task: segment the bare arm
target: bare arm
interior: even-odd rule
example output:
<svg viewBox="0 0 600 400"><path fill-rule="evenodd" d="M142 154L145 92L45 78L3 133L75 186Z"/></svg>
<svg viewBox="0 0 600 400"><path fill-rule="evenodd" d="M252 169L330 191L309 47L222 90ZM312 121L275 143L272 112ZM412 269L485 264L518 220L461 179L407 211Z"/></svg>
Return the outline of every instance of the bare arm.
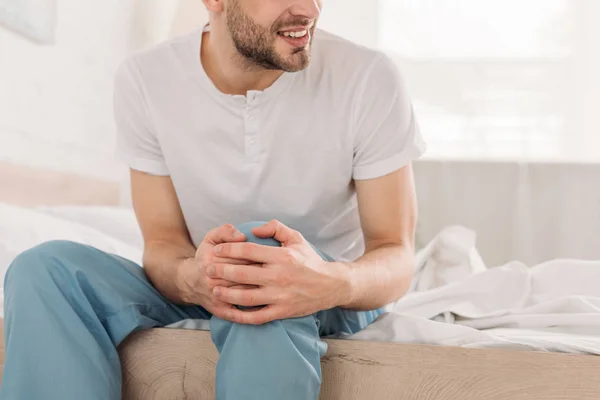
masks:
<svg viewBox="0 0 600 400"><path fill-rule="evenodd" d="M192 242L170 177L156 176L132 170L131 175L132 196L135 213L144 238L143 266L151 283L172 303L180 305L200 305L219 318L226 318L228 312L234 306L222 302L214 298L212 291L215 286L240 286L233 282L211 278L206 273L206 266L219 260L214 254L214 246L222 243L244 241L246 237L229 224L216 227L207 233L197 249ZM246 261L237 261L243 265Z"/></svg>
<svg viewBox="0 0 600 400"><path fill-rule="evenodd" d="M403 296L410 286L414 267L414 238L417 212L412 168L410 165L398 171L380 178L355 182L362 228L364 233L366 249L364 255L353 263L343 263L347 270L350 284L349 302L341 307L358 310L369 310L381 307Z"/></svg>
<svg viewBox="0 0 600 400"><path fill-rule="evenodd" d="M131 185L133 205L137 219L141 229L144 241L143 265L152 284L166 297L171 301L178 304L184 303L177 284L178 272L182 263L187 262L194 259L196 250L191 241L175 191L170 177L150 175L139 171L131 170Z"/></svg>
<svg viewBox="0 0 600 400"><path fill-rule="evenodd" d="M216 246L213 250L223 258L251 260L261 267L216 262L210 274L214 278L228 280L255 287L251 289L239 290L235 288L215 287L215 296L224 302L251 307L267 305L253 311L229 310L227 319L244 324L262 324L269 321L308 315L335 307L357 310L371 310L379 308L399 298L407 292L413 275L414 261L414 235L416 215L415 195L411 165L383 177L356 182L361 223L366 243L365 254L353 263L324 261L303 237L300 233L275 220L252 230L256 236L264 238L273 237L282 244L281 248L264 246L252 243L227 243Z"/></svg>

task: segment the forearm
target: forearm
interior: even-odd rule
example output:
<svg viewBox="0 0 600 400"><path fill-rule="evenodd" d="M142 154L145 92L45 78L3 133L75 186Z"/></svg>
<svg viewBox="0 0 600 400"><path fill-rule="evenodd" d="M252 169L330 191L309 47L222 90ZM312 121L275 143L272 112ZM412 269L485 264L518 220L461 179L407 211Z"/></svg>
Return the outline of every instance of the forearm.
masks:
<svg viewBox="0 0 600 400"><path fill-rule="evenodd" d="M371 310L379 308L396 300L404 295L409 289L414 269L414 251L411 246L391 245L379 247L370 251L354 262L350 263L336 263L341 268L347 282L346 293L342 294L345 299L339 307L356 310Z"/></svg>
<svg viewBox="0 0 600 400"><path fill-rule="evenodd" d="M191 244L183 243L176 243L165 241L154 241L146 244L144 254L144 268L151 282L162 295L175 304L184 305L185 303L182 299L178 284L179 273L182 267L183 263L189 262L194 259L196 250Z"/></svg>

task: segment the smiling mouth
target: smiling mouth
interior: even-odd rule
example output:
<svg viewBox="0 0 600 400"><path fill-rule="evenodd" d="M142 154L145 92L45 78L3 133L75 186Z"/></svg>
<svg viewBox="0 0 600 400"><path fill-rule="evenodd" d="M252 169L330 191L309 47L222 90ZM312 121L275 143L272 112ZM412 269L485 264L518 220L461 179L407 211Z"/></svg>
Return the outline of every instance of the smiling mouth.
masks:
<svg viewBox="0 0 600 400"><path fill-rule="evenodd" d="M311 39L312 34L310 26L298 26L300 27L291 28L277 32L279 37L295 49L305 49L309 46Z"/></svg>
<svg viewBox="0 0 600 400"><path fill-rule="evenodd" d="M305 37L309 34L309 30L307 29L303 29L305 30L289 31L282 31L278 32L279 35L288 38L297 39Z"/></svg>

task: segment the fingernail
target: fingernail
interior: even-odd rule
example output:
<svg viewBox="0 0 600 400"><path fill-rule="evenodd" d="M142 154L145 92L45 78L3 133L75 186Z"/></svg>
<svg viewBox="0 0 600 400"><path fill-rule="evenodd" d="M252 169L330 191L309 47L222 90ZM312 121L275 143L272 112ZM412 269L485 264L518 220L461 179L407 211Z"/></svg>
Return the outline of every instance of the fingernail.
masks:
<svg viewBox="0 0 600 400"><path fill-rule="evenodd" d="M215 272L215 267L212 265L210 265L207 270L207 274L212 277L213 275L214 277L214 275L216 271Z"/></svg>
<svg viewBox="0 0 600 400"><path fill-rule="evenodd" d="M219 295L220 297L221 291L218 287L217 287L215 287L213 291L213 294L218 297Z"/></svg>
<svg viewBox="0 0 600 400"><path fill-rule="evenodd" d="M218 245L214 247L214 253L216 254L220 254L222 249L222 246L220 245Z"/></svg>

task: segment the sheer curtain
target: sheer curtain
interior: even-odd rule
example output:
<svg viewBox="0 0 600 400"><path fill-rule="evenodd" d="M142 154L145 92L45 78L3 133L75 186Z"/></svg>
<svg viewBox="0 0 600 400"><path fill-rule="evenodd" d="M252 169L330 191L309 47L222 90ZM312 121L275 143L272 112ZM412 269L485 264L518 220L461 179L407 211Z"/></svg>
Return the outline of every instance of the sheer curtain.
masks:
<svg viewBox="0 0 600 400"><path fill-rule="evenodd" d="M429 158L500 159L571 161L600 161L600 49L600 0L380 0L379 46L395 57L407 77L424 132L430 145Z"/></svg>
<svg viewBox="0 0 600 400"><path fill-rule="evenodd" d="M397 60L406 78L422 130L430 149L426 157L415 165L419 203L419 240L424 244L445 226L459 223L472 229L478 234L478 245L486 262L497 266L513 259L532 264L555 258L600 259L600 86L600 0L379 0L378 45Z"/></svg>

